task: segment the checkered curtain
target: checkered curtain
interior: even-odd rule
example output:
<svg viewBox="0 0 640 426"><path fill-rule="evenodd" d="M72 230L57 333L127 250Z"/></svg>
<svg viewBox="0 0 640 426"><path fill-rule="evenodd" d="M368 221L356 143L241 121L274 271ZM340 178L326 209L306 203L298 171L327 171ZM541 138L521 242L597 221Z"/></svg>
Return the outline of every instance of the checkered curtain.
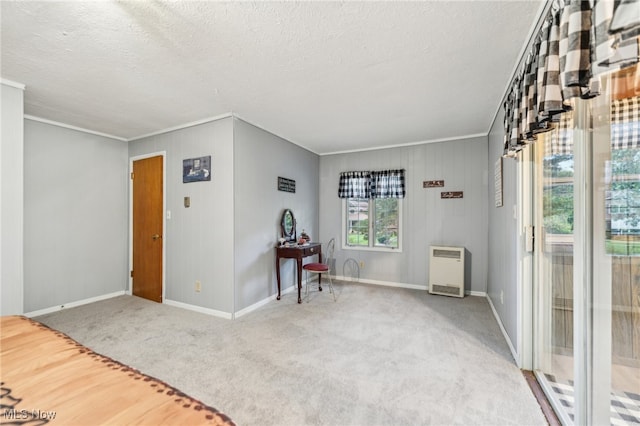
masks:
<svg viewBox="0 0 640 426"><path fill-rule="evenodd" d="M599 95L599 73L614 70L638 63L640 20L636 15L629 20L629 10L636 10L640 5L638 0L593 0L589 1L575 0L554 0L541 26L539 33L535 35L531 49L507 93L504 103L504 156L513 156L527 144L535 141L538 133L554 130L562 121L561 116L572 108L570 100L577 97L587 99Z"/></svg>
<svg viewBox="0 0 640 426"><path fill-rule="evenodd" d="M405 188L405 180L404 169L399 170L371 171L354 171L344 172L340 173L338 198L404 198L406 193Z"/></svg>
<svg viewBox="0 0 640 426"><path fill-rule="evenodd" d="M635 97L613 100L611 104L611 146L613 150L617 150L633 148L640 148L640 97Z"/></svg>
<svg viewBox="0 0 640 426"><path fill-rule="evenodd" d="M594 2L593 11L592 53L594 65L593 70L595 75L608 71L620 69L638 62L639 48L637 38L640 34L640 5L638 0L623 0L611 1L602 0Z"/></svg>
<svg viewBox="0 0 640 426"><path fill-rule="evenodd" d="M560 119L555 128L549 135L550 142L545 146L545 156L560 155L573 155L573 132L574 128L573 111L568 112L560 115Z"/></svg>
<svg viewBox="0 0 640 426"><path fill-rule="evenodd" d="M405 190L405 181L404 170L387 170L385 171L377 171L371 172L371 198L404 198L406 193Z"/></svg>
<svg viewBox="0 0 640 426"><path fill-rule="evenodd" d="M338 194L339 198L371 198L371 173L367 171L352 171L348 172L344 172L340 173L339 186L339 190Z"/></svg>

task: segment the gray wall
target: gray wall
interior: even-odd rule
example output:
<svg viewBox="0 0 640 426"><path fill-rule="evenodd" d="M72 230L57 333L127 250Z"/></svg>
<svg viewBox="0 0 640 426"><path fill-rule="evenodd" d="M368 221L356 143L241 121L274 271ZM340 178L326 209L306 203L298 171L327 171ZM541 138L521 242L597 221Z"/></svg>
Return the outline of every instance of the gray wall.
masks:
<svg viewBox="0 0 640 426"><path fill-rule="evenodd" d="M0 256L0 315L22 314L24 310L23 301L23 284L24 280L23 269L23 200L24 196L23 165L24 152L23 135L23 90L0 83L1 101L1 124L0 167L0 185L1 189L0 208L0 233L1 237Z"/></svg>
<svg viewBox="0 0 640 426"><path fill-rule="evenodd" d="M125 142L25 119L24 127L24 267L24 310L29 312L124 290L127 282L127 146Z"/></svg>
<svg viewBox="0 0 640 426"><path fill-rule="evenodd" d="M489 210L489 225L488 270L488 293L514 348L517 348L517 252L517 221L514 217L514 208L517 204L517 163L515 159L507 158L502 160L503 170L503 207L495 208L495 196L493 184L488 187ZM504 113L501 107L489 134L488 159L488 169L493 171L496 160L502 155L504 131L503 122ZM501 303L501 292L504 296Z"/></svg>
<svg viewBox="0 0 640 426"><path fill-rule="evenodd" d="M379 170L401 168L406 170L407 195L403 203L403 253L342 250L341 244L336 244L336 266L338 275L342 275L342 265L346 259L353 258L366 264L360 272L361 278L384 282L428 286L428 251L431 244L441 244L466 247L470 271L466 277L465 291L486 292L487 270L487 140L484 136L465 140L425 144L380 150L322 156L320 160L320 237L324 240L334 237L341 241L342 204L337 194L339 173L350 170ZM442 190L451 191L464 190L464 198L444 200L439 197ZM422 189L423 180L445 180L445 188Z"/></svg>
<svg viewBox="0 0 640 426"><path fill-rule="evenodd" d="M318 192L319 156L239 119L234 120L234 134L235 236L235 278L236 284L235 307L238 311L277 293L274 257L274 247L280 235L280 221L283 210L290 207L296 219L298 235L304 228L314 241L327 242L318 235ZM282 270L281 282L283 289L291 286L295 280L293 260L281 260ZM277 176L296 180L296 193L290 193L277 190Z"/></svg>
<svg viewBox="0 0 640 426"><path fill-rule="evenodd" d="M165 269L165 299L188 304L227 313L233 312L234 258L234 226L233 121L231 117L129 142L129 158L162 151L166 151L166 207L171 213L171 219L166 220L166 231L164 237L166 248ZM212 172L211 181L182 183L182 160L211 154ZM191 208L185 208L182 201L185 196L191 197ZM203 289L199 293L195 291L195 280L201 281Z"/></svg>

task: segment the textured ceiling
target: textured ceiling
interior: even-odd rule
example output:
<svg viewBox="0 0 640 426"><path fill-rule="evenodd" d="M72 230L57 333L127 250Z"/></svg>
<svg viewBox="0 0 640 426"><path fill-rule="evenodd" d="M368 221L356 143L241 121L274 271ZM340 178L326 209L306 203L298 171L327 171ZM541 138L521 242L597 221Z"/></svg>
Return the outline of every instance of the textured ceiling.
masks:
<svg viewBox="0 0 640 426"><path fill-rule="evenodd" d="M540 0L524 1L338 2L178 2L146 1L1 2L1 77L25 84L25 114L128 139L230 112L319 154L486 134L541 5Z"/></svg>

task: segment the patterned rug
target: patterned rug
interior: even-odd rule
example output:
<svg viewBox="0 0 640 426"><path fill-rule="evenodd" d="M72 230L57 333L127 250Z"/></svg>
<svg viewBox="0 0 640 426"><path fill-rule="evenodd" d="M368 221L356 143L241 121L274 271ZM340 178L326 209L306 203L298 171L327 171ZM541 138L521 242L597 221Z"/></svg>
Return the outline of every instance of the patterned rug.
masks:
<svg viewBox="0 0 640 426"><path fill-rule="evenodd" d="M640 424L640 395L632 392L625 392L615 391L611 393L611 425L620 426L635 424ZM554 392L554 397L558 400L569 417L574 421L574 384L573 380L560 381L555 376L548 374L544 374Z"/></svg>

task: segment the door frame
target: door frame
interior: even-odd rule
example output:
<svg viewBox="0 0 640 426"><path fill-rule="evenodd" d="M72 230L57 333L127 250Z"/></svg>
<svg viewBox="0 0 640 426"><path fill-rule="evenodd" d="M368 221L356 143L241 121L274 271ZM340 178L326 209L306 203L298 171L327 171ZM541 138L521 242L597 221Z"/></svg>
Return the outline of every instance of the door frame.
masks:
<svg viewBox="0 0 640 426"><path fill-rule="evenodd" d="M516 199L517 233L517 288L516 292L518 313L517 318L517 328L518 332L517 345L518 358L516 362L519 368L526 370L533 370L534 328L534 252L527 249L527 236L526 228L534 225L534 207L535 199L534 183L535 159L532 145L520 151L517 162L517 195ZM536 234L538 230L533 227L533 245L539 244L540 240Z"/></svg>
<svg viewBox="0 0 640 426"><path fill-rule="evenodd" d="M129 271L133 269L133 181L130 177L133 172L133 165L135 161L141 160L153 157L161 156L163 160L162 171L162 177L163 181L162 190L162 254L162 303L165 303L166 297L165 298L166 287L165 283L166 279L166 223L167 216L166 203L166 150L134 156L129 158L129 176L128 180L129 186L129 210L128 214L129 220L128 240L129 248ZM133 279L130 272L129 272L127 289L126 294L133 295L132 291Z"/></svg>

